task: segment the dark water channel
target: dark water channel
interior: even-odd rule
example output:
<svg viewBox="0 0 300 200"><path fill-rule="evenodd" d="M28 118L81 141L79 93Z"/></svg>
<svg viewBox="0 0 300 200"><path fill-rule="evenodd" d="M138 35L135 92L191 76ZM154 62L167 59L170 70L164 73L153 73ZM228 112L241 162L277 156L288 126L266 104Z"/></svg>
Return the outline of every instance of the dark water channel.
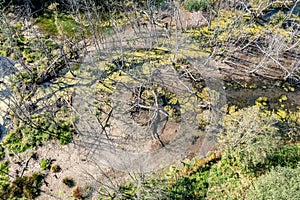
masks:
<svg viewBox="0 0 300 200"><path fill-rule="evenodd" d="M231 88L226 89L226 98L228 104L231 105L235 105L239 108L243 108L248 106L255 105L256 100L261 97L263 97L267 98L267 102L271 109L275 109L280 107L283 108L282 105L284 105L284 109L287 109L292 111L296 111L298 106L300 109L300 92L299 88L295 88L295 91L291 92L292 91L287 91L281 87L277 87L273 86L275 87L265 88L247 89L241 88L237 89ZM286 100L282 100L284 95L288 98Z"/></svg>
<svg viewBox="0 0 300 200"><path fill-rule="evenodd" d="M274 86L270 84L270 87L266 88L259 87L255 89L249 89L241 88L237 89L233 87L228 87L226 90L227 103L230 105L236 105L240 108L246 107L252 105L254 105L256 100L260 97L266 97L268 101L268 105L273 109L279 108L284 103L284 109L292 110L295 111L300 105L300 87L294 87L295 91L289 91L279 86ZM272 8L265 12L262 18L266 23L272 21L275 16L280 12L282 12L287 15L288 14L292 14L300 16L300 2L294 3L289 7L283 8ZM292 21L285 21L283 26L292 26ZM287 100L279 102L281 96L286 94ZM293 27L299 29L299 26Z"/></svg>
<svg viewBox="0 0 300 200"><path fill-rule="evenodd" d="M294 14L300 16L300 2L298 2L295 6L295 4L293 5L289 8L283 8L285 9L279 8L275 8L271 9L264 14L264 16L262 16L263 19L267 21L269 20L276 14L280 11L283 11L285 15L286 14L291 14L289 13Z"/></svg>

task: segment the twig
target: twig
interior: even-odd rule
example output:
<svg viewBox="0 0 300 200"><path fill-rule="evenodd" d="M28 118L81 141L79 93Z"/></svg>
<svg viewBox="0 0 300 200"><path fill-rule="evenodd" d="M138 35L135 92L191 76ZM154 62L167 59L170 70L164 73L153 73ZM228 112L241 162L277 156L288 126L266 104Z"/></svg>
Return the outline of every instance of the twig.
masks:
<svg viewBox="0 0 300 200"><path fill-rule="evenodd" d="M257 43L256 45L259 49L260 51L266 55L271 59L284 70L287 74L284 78L285 79L287 79L291 74L279 61L274 58L268 53L261 48Z"/></svg>

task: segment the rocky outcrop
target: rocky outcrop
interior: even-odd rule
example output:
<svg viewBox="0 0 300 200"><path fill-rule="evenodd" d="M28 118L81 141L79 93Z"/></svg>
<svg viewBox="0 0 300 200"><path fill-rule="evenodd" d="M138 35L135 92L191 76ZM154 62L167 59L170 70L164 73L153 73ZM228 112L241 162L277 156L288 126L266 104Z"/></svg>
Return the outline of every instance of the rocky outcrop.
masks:
<svg viewBox="0 0 300 200"><path fill-rule="evenodd" d="M6 57L2 57L1 55L0 60L0 82L2 83L4 82L4 78L13 74L16 72L16 68L14 66L16 63L8 58Z"/></svg>
<svg viewBox="0 0 300 200"><path fill-rule="evenodd" d="M0 134L0 141L2 137L6 132L6 127L9 122L9 121L6 117L8 110L8 108L14 105L14 100L11 98L13 93L12 90L12 85L13 75L23 70L22 65L6 57L0 57Z"/></svg>

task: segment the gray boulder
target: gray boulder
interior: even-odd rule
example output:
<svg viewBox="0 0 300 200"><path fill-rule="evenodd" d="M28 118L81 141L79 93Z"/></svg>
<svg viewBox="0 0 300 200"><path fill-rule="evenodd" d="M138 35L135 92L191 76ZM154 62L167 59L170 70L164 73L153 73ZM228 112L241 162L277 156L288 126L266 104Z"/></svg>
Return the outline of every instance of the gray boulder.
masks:
<svg viewBox="0 0 300 200"><path fill-rule="evenodd" d="M16 62L11 60L12 59L8 59L10 58L0 56L0 83L3 83L4 82L4 78L7 76L11 76L11 75L16 73L17 70L16 70L15 66Z"/></svg>
<svg viewBox="0 0 300 200"><path fill-rule="evenodd" d="M6 114L7 116L8 109L13 102L11 98L12 96L12 91L10 85L12 79L14 74L16 74L19 70L16 66L17 63L9 58L0 56L0 141L6 132L6 126L7 126L9 122L10 121L6 119Z"/></svg>

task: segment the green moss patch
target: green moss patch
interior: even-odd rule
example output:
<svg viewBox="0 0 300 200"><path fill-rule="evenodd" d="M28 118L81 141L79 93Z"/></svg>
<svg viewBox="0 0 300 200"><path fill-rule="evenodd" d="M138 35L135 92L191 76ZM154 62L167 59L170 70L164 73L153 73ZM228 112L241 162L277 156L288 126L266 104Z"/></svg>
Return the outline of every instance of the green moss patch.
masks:
<svg viewBox="0 0 300 200"><path fill-rule="evenodd" d="M5 150L3 146L2 145L1 143L0 145L0 160L4 159L5 157Z"/></svg>
<svg viewBox="0 0 300 200"><path fill-rule="evenodd" d="M213 0L189 0L184 3L184 8L189 11L197 11L201 10L203 11L207 11L207 10L211 5L213 2Z"/></svg>
<svg viewBox="0 0 300 200"><path fill-rule="evenodd" d="M11 182L3 187L2 189L0 186L0 194L2 198L7 199L33 199L37 197L40 193L40 188L42 185L42 181L44 178L42 174L38 173L35 173L30 176L21 176L23 177L18 176Z"/></svg>
<svg viewBox="0 0 300 200"><path fill-rule="evenodd" d="M57 118L49 113L45 113L43 114L35 114L31 116L30 121L26 122L19 119L15 119L17 120L15 124L16 128L10 130L7 134L3 139L3 146L9 150L15 152L23 152L28 149L40 146L44 143L49 140L58 139L61 145L71 143L73 135L73 131L74 131L71 119L63 118Z"/></svg>
<svg viewBox="0 0 300 200"><path fill-rule="evenodd" d="M38 17L35 23L41 30L48 34L53 35L58 35L63 34L68 37L73 37L78 33L80 33L79 29L80 30L81 30L80 25L71 17L64 13L58 14L57 18L56 19L55 14L51 13L47 13L43 15Z"/></svg>

